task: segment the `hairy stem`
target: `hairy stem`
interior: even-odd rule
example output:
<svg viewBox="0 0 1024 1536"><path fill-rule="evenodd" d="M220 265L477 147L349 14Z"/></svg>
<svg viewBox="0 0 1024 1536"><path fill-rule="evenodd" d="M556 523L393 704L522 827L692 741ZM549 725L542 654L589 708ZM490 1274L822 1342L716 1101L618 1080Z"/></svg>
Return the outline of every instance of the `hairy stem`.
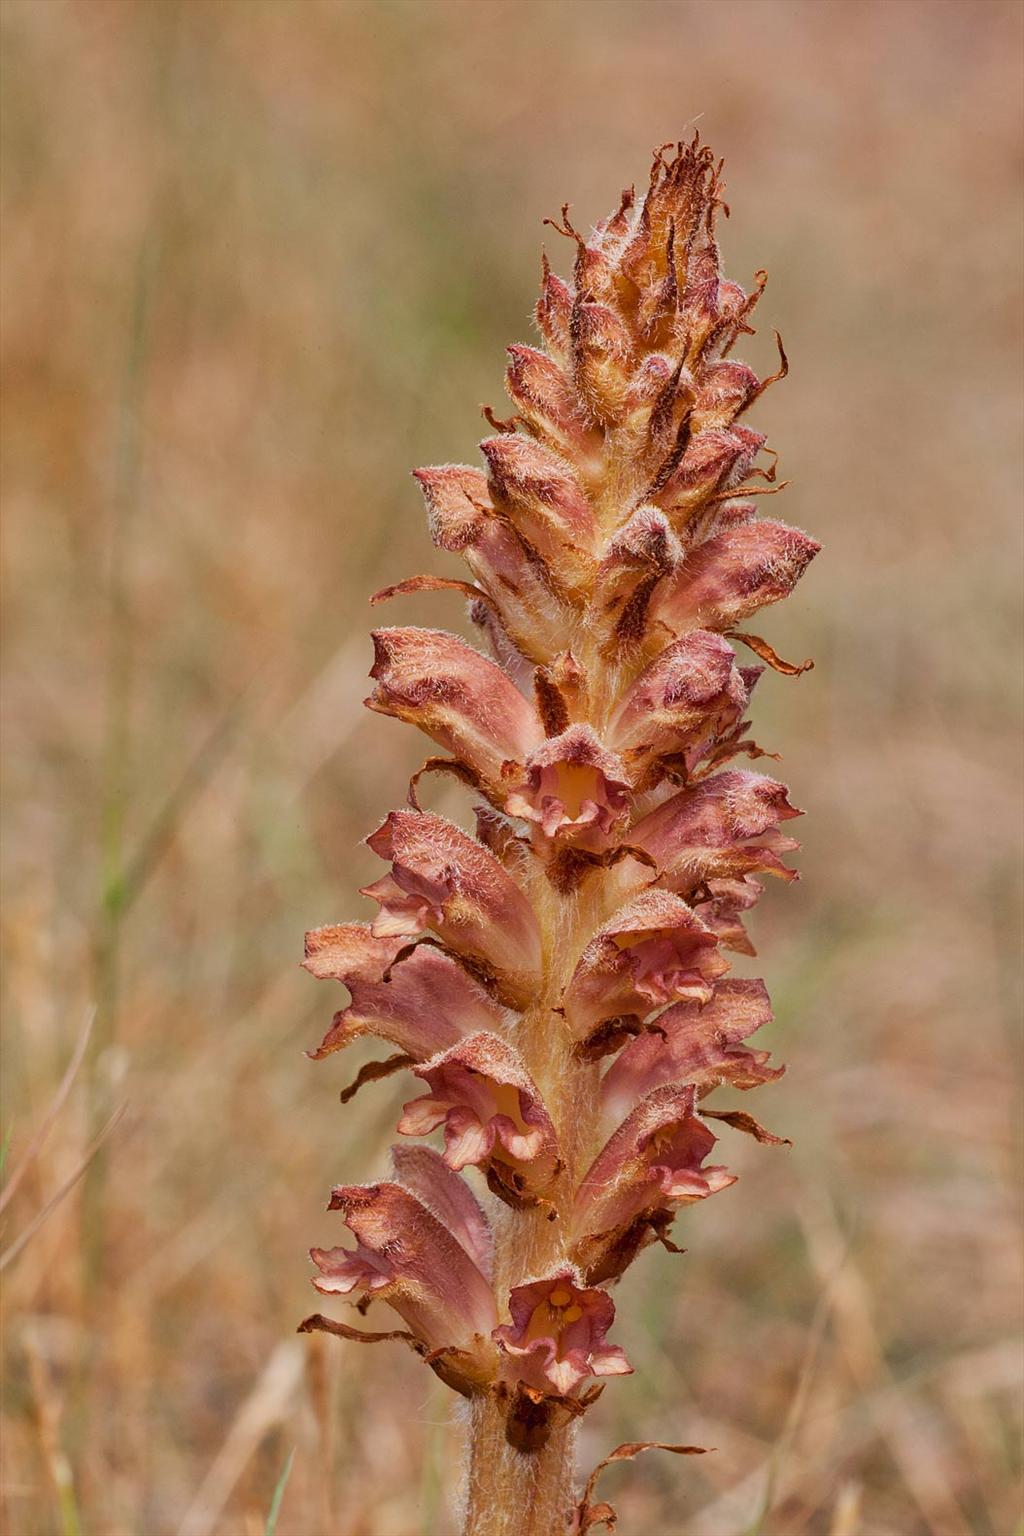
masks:
<svg viewBox="0 0 1024 1536"><path fill-rule="evenodd" d="M568 1259L570 1218L577 1185L594 1149L590 1144L596 1123L597 1068L574 1054L573 1041L557 1004L572 973L583 938L599 921L600 881L587 882L571 896L558 895L538 866L532 894L545 949L545 982L535 1006L523 1015L520 1039L522 1052L553 1116L565 1164L549 1201L520 1211L503 1211L495 1224L495 1271L499 1289L506 1292ZM507 1443L507 1412L491 1398L475 1402L471 1421L468 1502L463 1536L554 1536L565 1531L574 1500L575 1428L570 1424L554 1428L543 1447L525 1454Z"/></svg>
<svg viewBox="0 0 1024 1536"><path fill-rule="evenodd" d="M470 1459L464 1536L563 1536L573 1501L575 1424L555 1429L542 1449L525 1455L511 1446L505 1436L506 1417L501 1406L488 1396L474 1401L470 1431Z"/></svg>

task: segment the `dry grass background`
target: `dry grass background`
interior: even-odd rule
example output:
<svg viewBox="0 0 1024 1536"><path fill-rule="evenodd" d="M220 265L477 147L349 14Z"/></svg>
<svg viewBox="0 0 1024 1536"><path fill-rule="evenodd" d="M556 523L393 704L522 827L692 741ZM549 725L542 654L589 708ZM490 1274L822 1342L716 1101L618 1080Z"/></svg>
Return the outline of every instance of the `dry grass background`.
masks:
<svg viewBox="0 0 1024 1536"><path fill-rule="evenodd" d="M362 711L371 590L416 570L448 568L428 543L410 466L473 456L481 400L500 406L503 344L528 337L543 217L571 196L578 221L593 220L694 117L728 164L733 218L723 233L730 273L773 272L761 317L783 330L794 371L757 411L793 480L784 514L822 537L827 550L767 632L783 654L815 654L814 673L765 683L759 720L807 817L802 885L766 900L755 925L778 1016L771 1041L791 1071L760 1107L794 1149L736 1148L740 1186L680 1221L687 1257L651 1252L621 1287L619 1337L639 1368L587 1417L581 1451L589 1463L623 1438L693 1439L718 1449L698 1462L654 1456L606 1475L626 1536L1008 1536L1017 1528L1021 1277L1014 1121L1018 715L1014 651L1018 518L1020 6L1000 0L571 3L567 0L4 0L5 607L4 1094L8 1176L19 1170L94 1007L84 1063L2 1217L8 1251L77 1169L111 1112L128 1105L87 1172L7 1266L2 1462L6 1527L14 1536L258 1536L290 1451L278 1536L448 1536L458 1440L455 1400L409 1355L294 1338L310 1299L304 1248L337 1234L321 1209L331 1182L380 1170L402 1084L336 1104L351 1064L305 1062L336 1000L296 969L305 927L364 913L354 889L373 862L357 842L403 791L418 751L412 735ZM440 596L403 614L458 626L458 609ZM755 366L773 352L767 332L751 345Z"/></svg>

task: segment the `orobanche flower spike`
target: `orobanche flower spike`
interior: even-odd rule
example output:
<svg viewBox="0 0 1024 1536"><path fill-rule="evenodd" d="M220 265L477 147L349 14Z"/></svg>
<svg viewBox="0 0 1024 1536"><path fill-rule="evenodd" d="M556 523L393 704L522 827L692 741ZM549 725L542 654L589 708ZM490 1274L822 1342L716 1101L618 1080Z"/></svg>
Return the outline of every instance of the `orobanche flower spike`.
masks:
<svg viewBox="0 0 1024 1536"><path fill-rule="evenodd" d="M302 1325L357 1340L403 1339L469 1406L469 1463L464 1482L466 1536L551 1536L615 1519L610 1507L574 1490L575 1424L611 1378L633 1370L617 1337L613 1288L652 1242L678 1252L670 1233L679 1210L731 1186L714 1128L718 1123L776 1143L736 1098L781 1074L748 1039L773 1016L763 982L730 978L728 952L754 953L744 924L769 875L789 882L792 807L784 785L743 765L762 756L745 717L764 663L784 673L800 672L744 627L757 611L787 596L819 547L811 537L758 510L776 489L774 457L742 417L787 365L765 380L731 357L765 285L759 272L749 292L721 276L715 224L723 208L721 166L698 139L655 154L646 195L626 191L616 212L584 240L563 210L555 229L575 248L571 282L554 274L545 257L536 320L541 346L512 345L506 383L515 413L480 444L484 463L416 469L436 546L464 557L471 580L418 575L384 591L374 601L429 589L466 595L479 649L443 630L398 626L377 631L369 708L418 726L438 748L411 782L408 807L391 811L367 842L386 868L364 893L380 906L372 923L330 926L307 935L305 964L314 976L342 982L351 996L312 1055L322 1059L369 1033L397 1048L349 1087L399 1070L411 1073L388 1178L334 1188L329 1202L355 1243L313 1252L318 1291L357 1305L387 1304L402 1326L372 1333L316 1314ZM474 804L475 834L420 806L424 774L441 771L460 779Z"/></svg>

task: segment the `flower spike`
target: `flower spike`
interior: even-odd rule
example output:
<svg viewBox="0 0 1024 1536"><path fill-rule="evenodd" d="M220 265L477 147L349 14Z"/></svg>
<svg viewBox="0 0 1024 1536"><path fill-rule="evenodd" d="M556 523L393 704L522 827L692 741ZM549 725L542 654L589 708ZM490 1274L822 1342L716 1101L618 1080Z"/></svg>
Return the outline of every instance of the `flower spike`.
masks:
<svg viewBox="0 0 1024 1536"><path fill-rule="evenodd" d="M321 1295L391 1306L404 1327L376 1333L318 1314L302 1326L368 1342L401 1338L471 1403L465 1536L492 1536L501 1511L522 1512L523 1536L588 1529L615 1514L572 1490L573 1425L613 1377L632 1370L621 1344L607 1342L616 1312L609 1290L652 1243L677 1252L672 1225L736 1179L715 1157L715 1121L769 1144L784 1140L714 1094L768 1085L784 1070L748 1041L773 1018L763 981L729 976L730 954L755 954L746 925L768 875L792 883L790 820L799 815L781 782L737 764L771 754L749 734L752 691L808 669L783 660L747 622L791 593L819 549L811 535L767 513L784 487L764 435L746 421L763 392L789 369L780 341L778 370L762 379L734 353L765 287L761 271L747 290L722 275L717 229L723 202L722 166L698 137L655 151L645 192L625 191L614 213L586 235L565 209L552 224L572 270L560 277L544 256L536 342L510 345L505 383L514 414L506 421L489 409L479 465L443 464L415 469L436 549L465 563L465 571L392 580L376 600L423 592L466 597L473 642L442 630L399 625L375 631L370 710L415 726L433 743L408 797L366 840L388 867L364 892L380 909L370 923L339 923L307 934L305 968L349 990L314 1058L323 1060L365 1034L390 1042L398 1053L363 1066L353 1087L409 1068L424 1085L399 1111L391 1179L336 1188L331 1198L356 1246L312 1250ZM451 777L475 833L421 806L416 783L437 770ZM627 1442L600 1465L655 1444Z"/></svg>

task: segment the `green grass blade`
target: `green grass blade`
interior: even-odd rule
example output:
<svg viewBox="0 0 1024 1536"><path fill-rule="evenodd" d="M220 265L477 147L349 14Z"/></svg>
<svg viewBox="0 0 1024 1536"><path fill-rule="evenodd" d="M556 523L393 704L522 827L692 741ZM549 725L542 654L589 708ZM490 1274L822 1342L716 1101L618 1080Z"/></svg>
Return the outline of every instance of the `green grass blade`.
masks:
<svg viewBox="0 0 1024 1536"><path fill-rule="evenodd" d="M278 1518L284 1494L291 1470L295 1454L294 1446L288 1456L275 1488L267 1518L265 1529L265 1536L274 1536Z"/></svg>

